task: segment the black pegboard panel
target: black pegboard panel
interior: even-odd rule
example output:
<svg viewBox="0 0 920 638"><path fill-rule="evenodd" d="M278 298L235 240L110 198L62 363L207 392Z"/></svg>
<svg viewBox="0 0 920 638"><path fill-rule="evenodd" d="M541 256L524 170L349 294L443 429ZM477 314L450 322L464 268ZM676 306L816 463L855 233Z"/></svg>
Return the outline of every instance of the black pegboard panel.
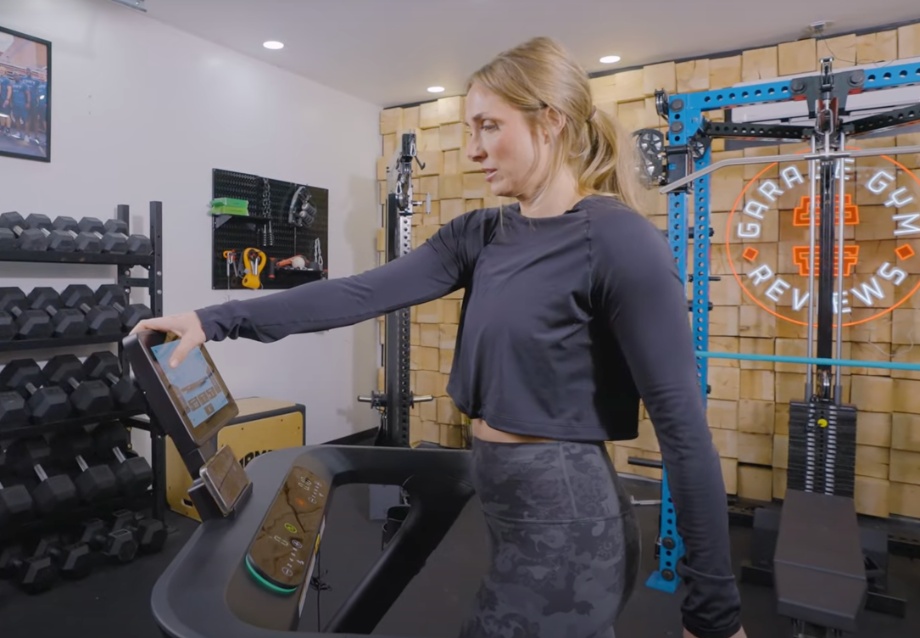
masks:
<svg viewBox="0 0 920 638"><path fill-rule="evenodd" d="M328 190L304 184L298 184L229 170L213 169L212 199L227 197L249 201L249 216L218 215L212 216L212 289L245 289L233 275L228 279L224 250L235 250L240 256L246 248L256 248L264 252L267 258L282 261L301 254L307 261L308 269L276 268L274 280L270 278L268 264L262 271L260 278L263 289L283 289L325 278L329 267L328 238ZM311 222L299 227L289 223L289 213L294 197L302 197L308 192L316 213ZM321 270L314 261L315 245L318 238L322 262ZM242 276L243 265L241 260L238 267Z"/></svg>

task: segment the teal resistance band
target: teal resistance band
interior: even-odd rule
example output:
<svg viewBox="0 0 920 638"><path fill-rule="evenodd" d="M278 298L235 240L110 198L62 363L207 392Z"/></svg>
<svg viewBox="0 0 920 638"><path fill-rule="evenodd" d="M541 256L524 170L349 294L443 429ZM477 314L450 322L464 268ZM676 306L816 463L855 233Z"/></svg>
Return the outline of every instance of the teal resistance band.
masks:
<svg viewBox="0 0 920 638"><path fill-rule="evenodd" d="M799 364L808 364L850 367L908 370L920 370L920 363L885 362L881 361L864 361L841 359L788 356L700 351L695 353L698 358L744 360Z"/></svg>

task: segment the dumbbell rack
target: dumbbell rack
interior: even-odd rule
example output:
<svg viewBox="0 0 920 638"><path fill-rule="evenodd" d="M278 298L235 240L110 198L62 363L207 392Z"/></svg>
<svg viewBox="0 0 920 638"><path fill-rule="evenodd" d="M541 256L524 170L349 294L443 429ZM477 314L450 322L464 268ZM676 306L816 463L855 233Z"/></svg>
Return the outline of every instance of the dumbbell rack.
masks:
<svg viewBox="0 0 920 638"><path fill-rule="evenodd" d="M109 265L118 267L115 283L126 290L132 288L146 288L152 316L162 316L163 264L162 237L162 202L152 200L149 205L149 235L153 251L149 254L125 254L14 250L0 251L0 262L16 262ZM32 436L72 428L76 428L103 421L121 421L127 425L148 431L151 437L151 462L153 481L150 506L152 517L165 523L166 503L166 454L165 439L160 429L144 409L72 417L62 421L4 428L0 435L6 441L25 436ZM121 343L125 332L110 334L92 335L70 338L22 339L0 342L0 353L33 350L58 350L81 346L110 343L117 343L119 360L124 374L128 374L129 364ZM82 506L77 510L72 510L60 516L50 516L28 522L17 529L0 529L0 542L12 537L29 534L34 530L53 527L68 520L77 520L94 516L98 507ZM128 205L117 205L116 218L130 226ZM129 497L120 497L107 506L106 511L128 505ZM147 270L148 277L134 277L131 270L139 266ZM0 444L5 448L6 443L0 439Z"/></svg>

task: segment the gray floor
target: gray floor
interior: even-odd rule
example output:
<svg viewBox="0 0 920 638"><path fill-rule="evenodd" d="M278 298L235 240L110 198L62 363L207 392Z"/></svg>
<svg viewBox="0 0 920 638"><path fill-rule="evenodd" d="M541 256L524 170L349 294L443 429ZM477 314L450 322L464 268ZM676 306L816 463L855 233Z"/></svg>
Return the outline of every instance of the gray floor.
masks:
<svg viewBox="0 0 920 638"><path fill-rule="evenodd" d="M0 635L4 638L32 638L49 636L157 638L160 634L150 614L149 595L155 580L194 529L196 523L177 516L170 516L174 531L163 554L141 558L127 566L103 568L80 583L61 583L49 593L29 597L0 581ZM486 566L485 526L474 499L426 566L376 628L375 634L409 636L450 636L464 614ZM324 538L320 566L327 589L318 594L322 621L329 620L353 585L359 581L380 552L381 524L367 520L367 489L349 485L337 493ZM680 638L679 598L640 586L617 625L618 638ZM891 585L893 592L909 598L908 616L903 620L865 612L858 637L885 638L920 636L920 565L895 556L892 565ZM773 589L743 585L745 630L750 638L779 638L792 635L787 623L776 616ZM655 569L652 551L657 522L657 507L641 508L645 547L643 576ZM746 555L751 530L733 529L733 551L738 566ZM310 592L300 629L315 631L317 619L317 592ZM647 484L629 483L638 498L655 497L655 490Z"/></svg>

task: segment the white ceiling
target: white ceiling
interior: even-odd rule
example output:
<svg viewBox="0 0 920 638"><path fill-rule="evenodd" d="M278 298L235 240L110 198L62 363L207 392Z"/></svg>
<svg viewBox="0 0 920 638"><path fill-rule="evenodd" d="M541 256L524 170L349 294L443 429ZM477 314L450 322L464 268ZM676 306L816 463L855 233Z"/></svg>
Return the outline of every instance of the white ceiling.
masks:
<svg viewBox="0 0 920 638"><path fill-rule="evenodd" d="M623 58L615 69L771 44L804 36L810 23L821 20L831 20L827 33L844 33L903 21L920 20L919 0L873 0L870 10L865 2L832 0L772 0L768 2L702 0L290 0L145 0L147 16L383 107L429 100L436 97L463 94L465 77L500 51L539 34L559 38L592 74L614 69L597 61L604 54L618 54ZM285 42L283 51L264 50L262 42L269 39ZM447 90L438 96L425 92L429 85L443 85Z"/></svg>

